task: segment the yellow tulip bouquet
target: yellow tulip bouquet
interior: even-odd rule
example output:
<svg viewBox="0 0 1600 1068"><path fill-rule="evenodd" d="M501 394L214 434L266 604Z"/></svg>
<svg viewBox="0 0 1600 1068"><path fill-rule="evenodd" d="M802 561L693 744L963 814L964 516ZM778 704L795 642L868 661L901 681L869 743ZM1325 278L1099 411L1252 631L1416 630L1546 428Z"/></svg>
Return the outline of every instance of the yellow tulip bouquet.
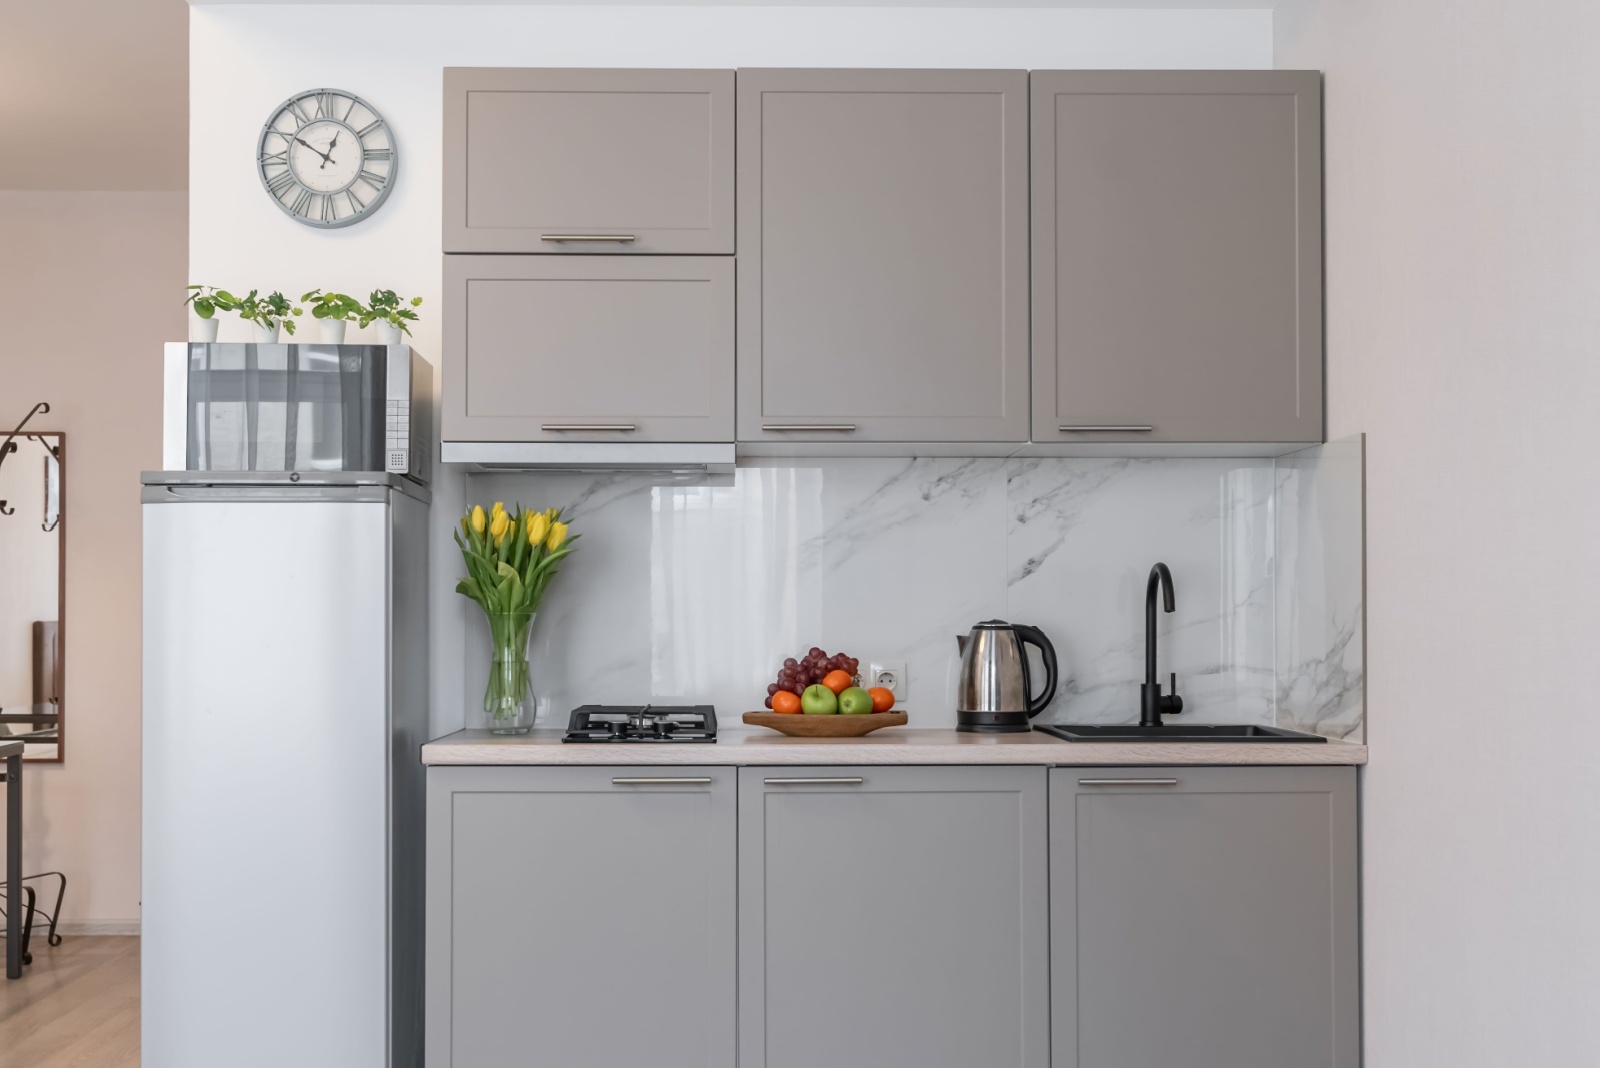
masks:
<svg viewBox="0 0 1600 1068"><path fill-rule="evenodd" d="M506 511L502 502L496 502L489 513L475 505L462 519L455 537L469 574L458 583L455 591L477 602L485 612L493 641L493 660L483 708L495 733L524 733L531 729L535 710L527 659L528 641L532 623L547 586L558 570L557 563L571 553L578 535L570 536L558 507L535 513L519 505L514 513Z"/></svg>

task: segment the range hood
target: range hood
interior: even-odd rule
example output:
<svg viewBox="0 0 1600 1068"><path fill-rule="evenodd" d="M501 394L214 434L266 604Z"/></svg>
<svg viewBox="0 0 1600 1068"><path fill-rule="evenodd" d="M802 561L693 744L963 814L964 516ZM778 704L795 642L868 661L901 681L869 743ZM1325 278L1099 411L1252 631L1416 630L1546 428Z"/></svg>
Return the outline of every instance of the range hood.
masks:
<svg viewBox="0 0 1600 1068"><path fill-rule="evenodd" d="M467 465L477 470L558 470L653 471L716 474L732 473L735 463L735 445L731 442L711 443L523 442L444 441L440 457L444 463Z"/></svg>

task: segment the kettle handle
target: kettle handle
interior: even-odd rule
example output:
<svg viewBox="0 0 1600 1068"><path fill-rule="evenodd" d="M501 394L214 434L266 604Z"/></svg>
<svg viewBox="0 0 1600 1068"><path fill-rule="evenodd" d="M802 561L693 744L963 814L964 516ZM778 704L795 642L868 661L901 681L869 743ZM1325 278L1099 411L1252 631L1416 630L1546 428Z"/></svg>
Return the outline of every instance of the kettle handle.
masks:
<svg viewBox="0 0 1600 1068"><path fill-rule="evenodd" d="M1011 624L1021 643L1034 645L1039 650L1046 669L1045 685L1041 693L1035 698L1030 695L1027 715L1031 718L1037 715L1050 705L1057 689L1058 669L1056 654L1052 643L1038 628L1021 624Z"/></svg>

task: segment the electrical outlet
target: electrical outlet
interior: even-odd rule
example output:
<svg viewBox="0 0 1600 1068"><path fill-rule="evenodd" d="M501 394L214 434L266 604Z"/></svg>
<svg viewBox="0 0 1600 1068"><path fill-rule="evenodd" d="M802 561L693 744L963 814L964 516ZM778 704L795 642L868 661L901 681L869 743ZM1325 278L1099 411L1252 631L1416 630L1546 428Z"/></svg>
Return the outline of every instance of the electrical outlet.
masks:
<svg viewBox="0 0 1600 1068"><path fill-rule="evenodd" d="M875 661L870 663L868 674L868 687L883 687L894 693L897 701L905 698L908 688L905 661Z"/></svg>

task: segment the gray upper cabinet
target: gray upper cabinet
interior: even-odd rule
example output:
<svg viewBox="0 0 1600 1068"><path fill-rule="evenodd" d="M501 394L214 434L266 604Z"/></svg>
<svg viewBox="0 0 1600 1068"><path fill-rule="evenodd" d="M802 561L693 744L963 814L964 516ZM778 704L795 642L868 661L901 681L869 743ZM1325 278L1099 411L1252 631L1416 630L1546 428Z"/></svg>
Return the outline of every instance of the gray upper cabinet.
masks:
<svg viewBox="0 0 1600 1068"><path fill-rule="evenodd" d="M1053 1068L1356 1068L1360 1059L1356 769L1344 767L1057 768L1050 771Z"/></svg>
<svg viewBox="0 0 1600 1068"><path fill-rule="evenodd" d="M446 68L444 74L444 252L732 254L734 250L734 72L728 70L536 69Z"/></svg>
<svg viewBox="0 0 1600 1068"><path fill-rule="evenodd" d="M738 73L738 338L739 440L743 442L1024 442L1028 435L1028 214L1027 73L1022 71L741 69Z"/></svg>
<svg viewBox="0 0 1600 1068"><path fill-rule="evenodd" d="M740 1068L863 1068L893 1065L939 1068L1041 1068L1049 1062L1046 768L984 767L752 767L739 770L740 960Z"/></svg>
<svg viewBox="0 0 1600 1068"><path fill-rule="evenodd" d="M1323 439L1322 187L1320 74L1313 71L1036 71L1032 73L1033 437L1034 442L1317 442Z"/></svg>
<svg viewBox="0 0 1600 1068"><path fill-rule="evenodd" d="M445 284L442 428L445 442L732 442L734 426L733 263L729 257L673 257L457 255L444 257Z"/></svg>
<svg viewBox="0 0 1600 1068"><path fill-rule="evenodd" d="M736 1057L735 769L676 766L668 768L434 767L428 773L428 824L426 1062L429 1068L524 1068L530 1064L574 1068L733 1068Z"/></svg>

